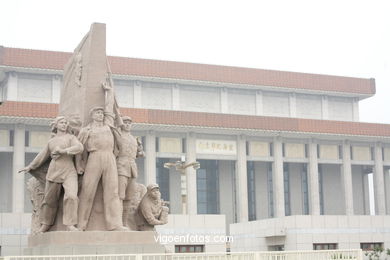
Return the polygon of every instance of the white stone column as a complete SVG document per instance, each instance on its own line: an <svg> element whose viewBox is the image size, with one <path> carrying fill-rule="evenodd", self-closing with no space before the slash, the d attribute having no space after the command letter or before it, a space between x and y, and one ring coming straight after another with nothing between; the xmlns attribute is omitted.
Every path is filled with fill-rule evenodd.
<svg viewBox="0 0 390 260"><path fill-rule="evenodd" d="M145 161L144 159L145 165L145 184L147 185L151 184L156 183L156 137L154 132L153 131L149 131L146 136L145 153Z"/></svg>
<svg viewBox="0 0 390 260"><path fill-rule="evenodd" d="M291 93L289 96L289 103L290 113L290 117L297 117L297 112L296 99L296 95L295 93Z"/></svg>
<svg viewBox="0 0 390 260"><path fill-rule="evenodd" d="M353 202L352 177L351 156L351 147L348 141L344 141L342 145L343 156L342 171L342 181L344 193L345 205L345 214L348 215L354 215Z"/></svg>
<svg viewBox="0 0 390 260"><path fill-rule="evenodd" d="M384 176L383 164L382 151L382 147L380 143L376 143L374 148L375 152L375 165L373 173L374 183L375 204L376 214L379 215L385 215L386 213L385 195Z"/></svg>
<svg viewBox="0 0 390 260"><path fill-rule="evenodd" d="M60 98L61 84L61 76L57 75L54 75L52 79L52 98L51 103L58 103L60 102Z"/></svg>
<svg viewBox="0 0 390 260"><path fill-rule="evenodd" d="M358 122L359 120L359 100L360 99L356 98L354 99L353 100L353 121Z"/></svg>
<svg viewBox="0 0 390 260"><path fill-rule="evenodd" d="M15 72L11 72L8 74L7 91L7 95L6 100L13 101L17 101L17 94L18 88L17 75Z"/></svg>
<svg viewBox="0 0 390 260"><path fill-rule="evenodd" d="M236 174L236 198L237 206L236 204L237 212L237 222L244 222L248 221L248 200L247 177L247 171L246 148L246 138L243 136L238 136L237 141L237 158L235 176Z"/></svg>
<svg viewBox="0 0 390 260"><path fill-rule="evenodd" d="M170 214L181 214L182 212L182 206L181 185L181 172L178 172L174 167L170 167L169 170L169 195L170 199L169 210Z"/></svg>
<svg viewBox="0 0 390 260"><path fill-rule="evenodd" d="M369 185L368 174L364 174L363 179L363 185L364 195L363 193L364 201L364 214L366 215L370 215L370 206Z"/></svg>
<svg viewBox="0 0 390 260"><path fill-rule="evenodd" d="M284 192L284 182L283 173L284 175L283 166L283 158L282 141L280 137L274 138L274 154L273 173L272 178L273 176L273 183L274 205L274 217L285 217Z"/></svg>
<svg viewBox="0 0 390 260"><path fill-rule="evenodd" d="M228 113L228 92L226 87L222 87L224 88L221 88L220 93L220 101L221 101L220 105L220 109L221 113Z"/></svg>
<svg viewBox="0 0 390 260"><path fill-rule="evenodd" d="M174 86L172 88L172 109L175 110L180 110L180 97L179 88L178 84L174 84Z"/></svg>
<svg viewBox="0 0 390 260"><path fill-rule="evenodd" d="M196 170L192 167L188 167L185 171L186 175L187 201L187 214L192 215L196 215L197 213L197 181ZM194 133L188 133L186 139L186 164L191 163L196 161L196 137Z"/></svg>
<svg viewBox="0 0 390 260"><path fill-rule="evenodd" d="M329 119L329 114L328 97L326 96L322 96L321 102L322 108L322 119L327 120Z"/></svg>
<svg viewBox="0 0 390 260"><path fill-rule="evenodd" d="M25 166L25 125L16 125L14 132L14 141L13 164L13 174L12 197L12 213L24 213L24 192L25 178L25 174L17 172Z"/></svg>
<svg viewBox="0 0 390 260"><path fill-rule="evenodd" d="M142 106L142 95L141 82L137 81L135 81L134 84L134 90L133 103L135 108L141 108Z"/></svg>
<svg viewBox="0 0 390 260"><path fill-rule="evenodd" d="M309 156L308 179L309 179L308 186L309 190L310 214L313 215L320 215L320 202L319 187L318 168L317 145L317 144L313 139L309 144Z"/></svg>
<svg viewBox="0 0 390 260"><path fill-rule="evenodd" d="M262 91L258 90L257 92L256 90L256 115L263 115L264 111L263 113L263 95Z"/></svg>

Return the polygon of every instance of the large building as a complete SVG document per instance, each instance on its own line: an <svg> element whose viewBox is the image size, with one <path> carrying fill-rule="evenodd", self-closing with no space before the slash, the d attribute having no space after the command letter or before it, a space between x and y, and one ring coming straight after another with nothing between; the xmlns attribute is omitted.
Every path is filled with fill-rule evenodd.
<svg viewBox="0 0 390 260"><path fill-rule="evenodd" d="M228 249L234 251L257 250L276 250L390 247L390 125L359 122L359 101L375 95L375 81L368 79L174 62L116 57L109 57L115 85L116 96L123 114L131 116L135 122L133 133L143 139L146 157L137 161L140 173L138 181L145 184L157 182L165 200L170 201L171 223L164 231L168 234L194 234L233 235L234 241L230 243L171 244L172 251L208 251ZM26 186L27 177L16 172L30 162L50 137L49 121L57 115L63 68L71 53L0 47L0 195L0 247L2 255L21 254L29 232L31 205ZM184 157L187 163L198 161L201 169L187 168L183 180L178 170L165 168L164 163L177 161ZM182 192L186 194L186 210L188 214L183 214Z"/></svg>

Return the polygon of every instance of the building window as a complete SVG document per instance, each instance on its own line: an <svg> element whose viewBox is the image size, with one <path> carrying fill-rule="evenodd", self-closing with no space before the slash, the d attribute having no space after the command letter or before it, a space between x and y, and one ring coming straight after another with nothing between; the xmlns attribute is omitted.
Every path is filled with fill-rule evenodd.
<svg viewBox="0 0 390 260"><path fill-rule="evenodd" d="M317 144L317 150L316 148L317 152L317 158L321 158L320 153L320 149L321 149L319 144Z"/></svg>
<svg viewBox="0 0 390 260"><path fill-rule="evenodd" d="M218 161L214 160L199 160L201 168L197 170L197 208L198 214L219 214L219 189L218 166Z"/></svg>
<svg viewBox="0 0 390 260"><path fill-rule="evenodd" d="M338 146L339 154L339 159L343 159L343 149L342 145L340 145Z"/></svg>
<svg viewBox="0 0 390 260"><path fill-rule="evenodd" d="M269 217L274 217L274 208L273 191L273 182L272 169L272 165L270 162L269 165L267 173L267 181L268 199L268 211Z"/></svg>
<svg viewBox="0 0 390 260"><path fill-rule="evenodd" d="M303 166L303 169L301 173L302 188L303 206L303 214L308 215L309 213L309 202L308 185L308 181L307 166L305 163Z"/></svg>
<svg viewBox="0 0 390 260"><path fill-rule="evenodd" d="M309 157L308 144L304 144L305 158L308 158Z"/></svg>
<svg viewBox="0 0 390 260"><path fill-rule="evenodd" d="M162 158L157 158L156 163L156 180L158 185L161 193L161 198L165 201L170 201L169 190L169 169L165 168L164 169L164 164L168 162L169 160L170 159Z"/></svg>
<svg viewBox="0 0 390 260"><path fill-rule="evenodd" d="M0 171L0 213L7 213L12 212L12 174L13 162L13 153L5 152L0 152L0 166L1 164Z"/></svg>
<svg viewBox="0 0 390 260"><path fill-rule="evenodd" d="M204 245L175 245L175 253L197 253L204 252Z"/></svg>
<svg viewBox="0 0 390 260"><path fill-rule="evenodd" d="M182 138L182 152L184 153L188 152L185 150L187 150L186 147L186 138Z"/></svg>
<svg viewBox="0 0 390 260"><path fill-rule="evenodd" d="M9 146L13 147L14 145L14 130L10 130L9 135L10 135L9 140Z"/></svg>
<svg viewBox="0 0 390 260"><path fill-rule="evenodd" d="M159 146L159 137L156 137L155 140L155 148L156 152L159 152L160 151Z"/></svg>
<svg viewBox="0 0 390 260"><path fill-rule="evenodd" d="M25 147L29 147L30 145L30 132L26 130L25 133Z"/></svg>
<svg viewBox="0 0 390 260"><path fill-rule="evenodd" d="M273 245L275 246L270 246L268 247L268 251L284 251L284 245Z"/></svg>
<svg viewBox="0 0 390 260"><path fill-rule="evenodd" d="M367 251L371 251L377 249L383 249L384 247L383 248L383 243L381 242L375 242L371 243L360 243L360 248L363 250Z"/></svg>
<svg viewBox="0 0 390 260"><path fill-rule="evenodd" d="M286 216L290 216L291 215L291 211L290 194L290 180L288 163L285 163L284 166L284 194L285 210L285 214Z"/></svg>
<svg viewBox="0 0 390 260"><path fill-rule="evenodd" d="M256 199L255 180L255 171L254 162L252 161L248 161L247 164L247 176L248 196L248 205L249 221L256 220Z"/></svg>
<svg viewBox="0 0 390 260"><path fill-rule="evenodd" d="M338 249L338 244L336 243L319 243L317 244L313 244L313 250L334 250Z"/></svg>
<svg viewBox="0 0 390 260"><path fill-rule="evenodd" d="M350 150L350 158L345 158L347 159L351 159L352 161L354 157L354 153L353 150L354 150L352 145L351 144L349 148Z"/></svg>

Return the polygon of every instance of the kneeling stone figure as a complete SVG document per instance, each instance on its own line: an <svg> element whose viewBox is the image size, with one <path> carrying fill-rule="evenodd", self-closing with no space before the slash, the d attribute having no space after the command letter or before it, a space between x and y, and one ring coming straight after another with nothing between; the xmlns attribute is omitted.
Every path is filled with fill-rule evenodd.
<svg viewBox="0 0 390 260"><path fill-rule="evenodd" d="M151 184L147 186L147 192L140 202L138 209L139 220L138 223L139 223L138 227L140 231L151 231L155 230L154 225L163 225L168 223L168 215L169 209L166 202L161 199L161 195L158 184Z"/></svg>

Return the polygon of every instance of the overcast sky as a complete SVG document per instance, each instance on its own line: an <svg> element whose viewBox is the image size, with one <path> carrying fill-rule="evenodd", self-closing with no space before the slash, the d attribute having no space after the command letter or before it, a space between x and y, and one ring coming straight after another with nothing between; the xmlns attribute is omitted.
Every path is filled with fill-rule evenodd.
<svg viewBox="0 0 390 260"><path fill-rule="evenodd" d="M302 72L368 78L375 78L377 92L375 96L360 102L360 120L368 122L390 123L390 2L372 0L366 1L350 0L303 1L299 0L282 1L272 0L268 1L188 0L171 1L167 0L117 1L32 0L0 0L0 46L72 52L94 21L107 24L107 55L191 62Z"/></svg>

